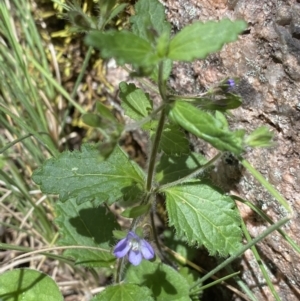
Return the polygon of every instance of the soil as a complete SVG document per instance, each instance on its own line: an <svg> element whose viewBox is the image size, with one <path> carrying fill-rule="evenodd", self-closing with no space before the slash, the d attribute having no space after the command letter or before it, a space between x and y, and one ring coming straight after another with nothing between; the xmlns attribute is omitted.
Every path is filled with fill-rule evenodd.
<svg viewBox="0 0 300 301"><path fill-rule="evenodd" d="M187 25L195 21L219 20L223 18L246 20L248 28L240 37L238 41L224 46L221 52L210 55L207 59L190 63L175 63L170 82L171 87L183 94L198 94L227 77L236 77L241 78L236 91L243 97L242 107L232 111L231 128L243 128L250 132L262 125L268 126L275 136L276 145L269 149L248 149L244 156L286 199L294 211L294 217L282 228L299 246L300 242L300 174L300 67L300 1L256 0L168 0L161 2L166 6L167 16L175 33ZM258 244L258 250L282 301L300 300L300 256L289 244L284 241L277 231ZM216 184L260 207L273 221L277 221L287 214L275 199L248 173L239 168L239 164L232 164L224 162L222 168L222 176L215 179ZM243 256L238 268L242 270L242 278L255 294L258 300L274 300L250 251ZM256 238L268 225L244 205L238 204L243 218L251 235ZM213 149L193 138L194 148L210 157L213 153ZM215 298L211 294L209 300L241 300L234 296L216 294ZM237 182L236 172L241 173Z"/></svg>

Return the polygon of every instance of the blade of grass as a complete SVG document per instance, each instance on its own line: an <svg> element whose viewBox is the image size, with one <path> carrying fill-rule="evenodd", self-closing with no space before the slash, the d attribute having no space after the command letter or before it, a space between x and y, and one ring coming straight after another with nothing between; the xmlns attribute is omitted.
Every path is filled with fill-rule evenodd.
<svg viewBox="0 0 300 301"><path fill-rule="evenodd" d="M291 208L288 203L274 187L262 176L260 172L255 169L248 161L242 158L240 158L240 160L243 166L258 180L263 187L265 187L268 192L285 208L289 213L293 214L293 212Z"/></svg>
<svg viewBox="0 0 300 301"><path fill-rule="evenodd" d="M258 301L257 299L250 289L242 279L237 275L233 277L235 278L234 279L239 286L248 297L253 301ZM231 273L235 272L234 271L231 266L230 263L226 268L227 271Z"/></svg>
<svg viewBox="0 0 300 301"><path fill-rule="evenodd" d="M206 280L208 279L217 272L222 269L241 255L247 250L257 243L262 240L267 236L274 231L278 229L290 220L289 218L284 218L271 226L250 242L245 245L239 250L234 254L228 258L222 263L208 273L203 277L197 280L197 282L190 288L193 288L202 283Z"/></svg>
<svg viewBox="0 0 300 301"><path fill-rule="evenodd" d="M276 301L281 301L279 296L275 289L275 288L272 282L264 265L261 259L255 246L252 246L251 248L252 252L261 271L268 286ZM241 226L244 234L248 242L251 242L251 237L243 220L241 222Z"/></svg>
<svg viewBox="0 0 300 301"><path fill-rule="evenodd" d="M261 217L265 220L272 225L275 223L260 209L256 206L250 202L241 198L238 196L234 195L230 195L230 196L238 201L243 203L247 205ZM292 246L294 250L300 254L300 248L297 244L284 230L280 229L277 230L286 241Z"/></svg>

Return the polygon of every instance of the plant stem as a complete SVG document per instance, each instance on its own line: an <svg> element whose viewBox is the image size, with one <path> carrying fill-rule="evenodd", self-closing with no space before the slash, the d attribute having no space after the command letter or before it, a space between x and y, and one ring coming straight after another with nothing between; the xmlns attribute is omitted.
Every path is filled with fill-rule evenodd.
<svg viewBox="0 0 300 301"><path fill-rule="evenodd" d="M165 102L167 101L166 88L166 82L163 78L163 71L164 67L163 62L162 60L159 64L158 77L158 84L159 92L164 103Z"/></svg>
<svg viewBox="0 0 300 301"><path fill-rule="evenodd" d="M170 266L174 268L176 268L176 267L173 262L169 260L169 258L165 256L165 253L164 253L160 244L157 232L155 225L154 217L154 213L152 209L150 213L150 218L154 240L161 258L161 260L168 264Z"/></svg>
<svg viewBox="0 0 300 301"><path fill-rule="evenodd" d="M148 170L147 176L147 180L146 189L149 193L151 190L153 177L156 159L156 157L158 150L159 145L163 129L165 120L165 109L163 109L160 117L156 133L151 152Z"/></svg>
<svg viewBox="0 0 300 301"><path fill-rule="evenodd" d="M156 157L164 125L165 121L165 116L166 112L164 107L162 110L157 128L156 133L151 152L147 176L147 180L146 189L149 193L150 192L152 187L153 176L155 167ZM159 67L159 71L158 75L159 80L158 82L159 90L163 103L166 103L167 99L166 90L166 83L163 79L163 62L160 62Z"/></svg>
<svg viewBox="0 0 300 301"><path fill-rule="evenodd" d="M124 261L125 257L121 257L123 258L119 259L117 267L116 280L116 282L117 284L121 282L122 279L121 278L122 273L124 264Z"/></svg>

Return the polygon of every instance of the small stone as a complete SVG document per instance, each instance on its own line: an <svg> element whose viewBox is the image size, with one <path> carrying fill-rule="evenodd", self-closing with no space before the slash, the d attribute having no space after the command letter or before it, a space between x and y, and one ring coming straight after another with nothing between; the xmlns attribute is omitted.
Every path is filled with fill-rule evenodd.
<svg viewBox="0 0 300 301"><path fill-rule="evenodd" d="M290 23L292 19L292 15L291 8L288 6L280 6L277 11L276 14L276 23L283 26L286 25L290 24Z"/></svg>
<svg viewBox="0 0 300 301"><path fill-rule="evenodd" d="M236 5L239 0L228 0L227 5L229 9L233 10L234 9Z"/></svg>
<svg viewBox="0 0 300 301"><path fill-rule="evenodd" d="M300 6L298 5L294 5L292 11L292 20L290 26L291 33L294 38L300 39Z"/></svg>
<svg viewBox="0 0 300 301"><path fill-rule="evenodd" d="M295 58L292 54L291 56L290 54L286 56L284 63L284 69L287 74L294 80L296 81L300 81L300 66L298 63L297 58Z"/></svg>

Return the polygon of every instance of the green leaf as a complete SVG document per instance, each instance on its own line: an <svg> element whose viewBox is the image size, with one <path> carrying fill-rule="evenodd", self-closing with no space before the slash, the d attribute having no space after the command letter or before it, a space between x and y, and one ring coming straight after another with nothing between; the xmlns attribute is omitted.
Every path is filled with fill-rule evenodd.
<svg viewBox="0 0 300 301"><path fill-rule="evenodd" d="M215 98L217 99L203 98L195 98L192 100L195 105L199 108L201 108L205 110L213 110L224 111L234 109L239 107L242 103L241 97L237 95L229 93L227 93L221 97Z"/></svg>
<svg viewBox="0 0 300 301"><path fill-rule="evenodd" d="M97 102L96 105L96 109L98 113L101 117L107 120L115 123L118 122L110 109L106 106L100 102Z"/></svg>
<svg viewBox="0 0 300 301"><path fill-rule="evenodd" d="M125 279L127 283L132 283L147 287L152 290L155 300L160 301L190 301L189 294L189 286L186 280L175 270L169 266L161 263L154 263L147 261L142 261L141 265L135 266L131 265L128 269L126 273Z"/></svg>
<svg viewBox="0 0 300 301"><path fill-rule="evenodd" d="M122 191L123 195L122 194L122 199L117 203L121 204L119 205L126 208L127 207L133 206L138 203L143 199L145 195L145 191L143 191L143 187L140 185L133 185L129 187L125 187Z"/></svg>
<svg viewBox="0 0 300 301"><path fill-rule="evenodd" d="M216 252L222 256L235 253L241 246L241 239L240 220L238 216L235 204L231 198L219 192L213 187L199 181L195 181L179 186L174 186L165 190L166 198L166 203L170 225L173 225L180 236L184 236L189 244L199 246L203 244L213 256Z"/></svg>
<svg viewBox="0 0 300 301"><path fill-rule="evenodd" d="M68 246L87 246L100 248L103 250L85 249L67 249L64 253L65 256L70 256L76 259L76 264L92 267L99 266L108 266L115 261L115 257L111 253L111 246L115 244L115 240L113 238L113 230L119 229L119 226L113 214L108 211L105 207L100 206L96 207L90 202L86 202L80 205L77 205L75 199L70 199L63 203L57 203L56 206L57 218L55 221L58 226L61 237L58 242L59 245Z"/></svg>
<svg viewBox="0 0 300 301"><path fill-rule="evenodd" d="M178 124L186 130L190 132L200 138L208 142L216 148L223 151L229 151L235 154L240 154L243 150L243 140L244 132L243 130L239 130L232 132L225 128L224 127L224 123L219 120L210 114L196 108L192 105L186 102L176 101L169 112L169 116L174 122Z"/></svg>
<svg viewBox="0 0 300 301"><path fill-rule="evenodd" d="M114 230L113 231L113 235L116 240L120 240L126 237L128 233L128 231Z"/></svg>
<svg viewBox="0 0 300 301"><path fill-rule="evenodd" d="M99 11L102 17L104 18L112 11L114 7L117 3L119 1L115 0L100 0L98 4L99 4Z"/></svg>
<svg viewBox="0 0 300 301"><path fill-rule="evenodd" d="M144 39L149 41L151 43L159 36L163 34L169 36L170 34L170 24L165 19L165 9L163 5L157 0L139 0L135 6L135 15L130 18L130 22L132 23L132 31L138 36Z"/></svg>
<svg viewBox="0 0 300 301"><path fill-rule="evenodd" d="M195 283L199 276L198 272L187 267L180 267L179 271L180 275L182 275L186 280L189 284L191 286ZM198 300L197 298L196 300Z"/></svg>
<svg viewBox="0 0 300 301"><path fill-rule="evenodd" d="M88 201L92 201L98 205L104 202L111 204L120 198L123 194L123 190L133 185L140 184L144 188L144 173L135 162L129 160L128 156L120 147L116 147L114 151L106 161L100 161L99 152L96 145L88 144L83 144L80 151L76 150L72 152L68 151L62 153L56 158L52 158L48 160L38 169L33 174L33 181L40 186L43 193L50 194L59 194L61 202L71 198L76 198L78 204Z"/></svg>
<svg viewBox="0 0 300 301"><path fill-rule="evenodd" d="M145 94L142 90L138 88L132 83L128 84L125 82L121 82L119 85L120 92L119 95L122 101L121 104L122 108L125 110L125 114L134 120L138 121L149 115L152 109L153 104L149 96L149 94Z"/></svg>
<svg viewBox="0 0 300 301"><path fill-rule="evenodd" d="M94 47L100 50L102 58L108 58L115 57L119 64L123 64L127 63L142 66L154 65L159 59L155 53L153 52L151 44L145 40L128 31L123 31L119 32L115 31L108 31L104 33L97 31L92 31L86 36L85 40L86 44Z"/></svg>
<svg viewBox="0 0 300 301"><path fill-rule="evenodd" d="M17 269L10 271L6 272L0 275L0 300L11 301L32 301L36 300L41 301L63 301L63 297L59 290L58 286L52 278L45 274L35 270L25 269Z"/></svg>
<svg viewBox="0 0 300 301"><path fill-rule="evenodd" d="M189 153L190 149L189 148L189 142L184 133L180 129L177 125L173 124L169 124L165 126L163 130L159 147L162 151L169 155L176 154L185 154Z"/></svg>
<svg viewBox="0 0 300 301"><path fill-rule="evenodd" d="M182 260L188 260L193 261L198 252L195 248L190 246L187 244L184 236L180 237L178 235L173 227L171 227L163 232L164 240L164 244L172 250L179 254L185 259ZM186 262L185 262L181 264L186 264Z"/></svg>
<svg viewBox="0 0 300 301"><path fill-rule="evenodd" d="M220 111L216 111L215 114L216 119L222 123L222 128L225 129L229 129L229 125L227 120L224 114L223 115Z"/></svg>
<svg viewBox="0 0 300 301"><path fill-rule="evenodd" d="M156 170L156 181L161 185L173 182L190 174L198 168L207 163L206 158L202 155L198 153L192 153L188 155L176 156L170 156L163 154L160 159L157 165Z"/></svg>
<svg viewBox="0 0 300 301"><path fill-rule="evenodd" d="M170 43L168 56L170 59L182 61L192 61L195 59L202 59L211 53L220 50L224 44L235 41L241 32L246 29L246 22L239 20L233 22L227 19L224 19L219 22L209 21L205 23L197 22L184 28L172 39Z"/></svg>
<svg viewBox="0 0 300 301"><path fill-rule="evenodd" d="M107 159L111 154L115 148L119 141L124 129L124 125L117 120L113 114L110 109L103 104L99 102L96 105L97 114L89 113L82 115L82 121L89 126L97 128L105 138L104 140L98 143L99 147L100 155L103 160Z"/></svg>
<svg viewBox="0 0 300 301"><path fill-rule="evenodd" d="M147 205L143 205L135 206L136 207L126 209L121 215L124 217L129 218L135 218L147 213L152 205L148 204Z"/></svg>
<svg viewBox="0 0 300 301"><path fill-rule="evenodd" d="M144 301L154 301L153 296L152 298L151 292L147 287L143 286L139 286L134 284L123 283L121 284L115 285L107 287L106 289L94 297L91 301L135 301L139 300Z"/></svg>
<svg viewBox="0 0 300 301"><path fill-rule="evenodd" d="M82 116L82 121L87 125L91 127L101 127L102 123L101 117L99 115L91 113L87 113Z"/></svg>
<svg viewBox="0 0 300 301"><path fill-rule="evenodd" d="M274 145L274 143L272 140L274 136L274 134L270 131L268 127L264 126L262 126L253 131L252 133L245 138L245 144L246 144L251 147L269 147Z"/></svg>
<svg viewBox="0 0 300 301"><path fill-rule="evenodd" d="M110 21L125 9L128 5L128 3L120 3L122 4L118 4L115 8L111 10L111 12L106 21L106 24ZM100 10L101 12L101 7ZM112 0L108 0L110 1Z"/></svg>

